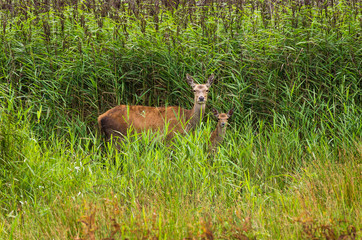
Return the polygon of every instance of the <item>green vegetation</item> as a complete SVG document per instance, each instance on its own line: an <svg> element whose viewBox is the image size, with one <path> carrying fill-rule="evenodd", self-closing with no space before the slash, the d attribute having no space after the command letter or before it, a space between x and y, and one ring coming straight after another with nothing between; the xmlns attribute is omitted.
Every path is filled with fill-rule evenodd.
<svg viewBox="0 0 362 240"><path fill-rule="evenodd" d="M361 209L362 195L362 144L361 140L362 112L362 3L358 1L283 1L276 3L261 0L239 1L139 1L34 1L9 0L0 4L0 239L309 239L360 239L362 235ZM119 152L110 144L104 144L98 133L96 119L99 114L120 103L155 106L174 105L190 108L192 104L192 93L184 78L188 72L201 82L213 72L217 78L211 89L208 110L213 106L222 112L235 107L225 139L214 156L209 156L205 150L208 137L217 123L211 113L207 115L200 127L190 134L176 137L172 143L162 141L159 133L145 133L127 136Z"/></svg>

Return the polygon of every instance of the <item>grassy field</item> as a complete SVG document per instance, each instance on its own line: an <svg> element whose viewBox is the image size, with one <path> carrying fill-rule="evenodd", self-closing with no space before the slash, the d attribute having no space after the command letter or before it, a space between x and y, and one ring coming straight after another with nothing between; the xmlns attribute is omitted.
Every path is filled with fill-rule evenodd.
<svg viewBox="0 0 362 240"><path fill-rule="evenodd" d="M0 5L0 239L278 239L360 239L362 235L362 132L362 13L361 1L282 1L278 2L257 0L243 1L106 1L29 1L8 0ZM128 134L118 152L113 145L104 143L97 128L97 116L120 103L153 106L178 105L187 108L192 106L192 92L185 79L187 72L202 84L212 72L217 76L209 94L207 113L200 126L190 134L176 136L172 142L163 141L160 133L145 132L138 135ZM233 107L235 111L229 122L226 138L214 155L209 155L206 150L210 133L215 129L216 121L210 111L213 106L223 113Z"/></svg>

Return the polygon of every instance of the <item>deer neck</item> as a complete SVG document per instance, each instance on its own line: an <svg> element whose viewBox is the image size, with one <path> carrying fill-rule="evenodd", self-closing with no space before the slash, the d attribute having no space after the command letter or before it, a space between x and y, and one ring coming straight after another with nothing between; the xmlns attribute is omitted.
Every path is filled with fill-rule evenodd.
<svg viewBox="0 0 362 240"><path fill-rule="evenodd" d="M221 142L223 139L225 135L226 129L226 127L221 127L218 123L216 130L215 128L216 135L215 133L216 142Z"/></svg>
<svg viewBox="0 0 362 240"><path fill-rule="evenodd" d="M205 108L206 104L201 104L195 103L193 108L192 109L188 121L189 119L188 128L186 129L190 130L199 124L201 119L203 118L205 112Z"/></svg>
<svg viewBox="0 0 362 240"><path fill-rule="evenodd" d="M210 139L211 144L212 148L216 147L220 142L222 142L226 131L226 127L223 128L218 124L216 128L212 133Z"/></svg>
<svg viewBox="0 0 362 240"><path fill-rule="evenodd" d="M226 132L226 126L222 127L219 125L217 127L217 135L219 140L220 138L220 141L223 140L224 137Z"/></svg>

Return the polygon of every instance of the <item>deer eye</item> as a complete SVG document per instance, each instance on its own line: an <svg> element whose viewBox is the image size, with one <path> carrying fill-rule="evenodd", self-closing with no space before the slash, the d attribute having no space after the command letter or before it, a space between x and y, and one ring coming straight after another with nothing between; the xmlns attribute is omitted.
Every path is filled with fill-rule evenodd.
<svg viewBox="0 0 362 240"><path fill-rule="evenodd" d="M209 92L209 90L206 90L206 92Z"/></svg>
<svg viewBox="0 0 362 240"><path fill-rule="evenodd" d="M196 90L193 90L193 92L196 92Z"/></svg>

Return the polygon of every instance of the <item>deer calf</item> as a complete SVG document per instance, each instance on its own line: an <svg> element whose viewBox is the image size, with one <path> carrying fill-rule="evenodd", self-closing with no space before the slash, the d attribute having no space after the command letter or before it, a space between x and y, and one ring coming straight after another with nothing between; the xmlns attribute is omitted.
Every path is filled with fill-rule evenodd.
<svg viewBox="0 0 362 240"><path fill-rule="evenodd" d="M232 116L233 112L233 109L230 110L226 113L220 113L215 109L213 109L214 117L215 115L218 119L218 122L216 128L212 133L210 137L209 144L209 152L211 152L215 150L218 145L222 142L226 132L226 128L228 123L228 119Z"/></svg>
<svg viewBox="0 0 362 240"><path fill-rule="evenodd" d="M209 89L214 79L214 75L210 76L205 84L196 84L193 78L188 73L186 77L188 84L192 87L194 94L194 106L190 111L179 106L159 107L139 106L119 105L109 110L98 117L98 122L100 130L104 133L107 140L108 140L112 137L122 137L126 135L128 129L138 132L150 130L159 130L165 133L168 139L172 138L175 132L188 132L198 124L203 117L207 100ZM167 125L167 132L164 131Z"/></svg>

